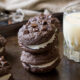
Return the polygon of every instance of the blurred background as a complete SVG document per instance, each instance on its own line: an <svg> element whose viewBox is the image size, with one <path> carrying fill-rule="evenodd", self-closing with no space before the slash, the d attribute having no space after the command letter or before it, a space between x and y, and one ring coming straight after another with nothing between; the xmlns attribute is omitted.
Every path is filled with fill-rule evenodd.
<svg viewBox="0 0 80 80"><path fill-rule="evenodd" d="M47 12L48 12L48 11L53 13L56 12L62 12L62 9L67 5L71 3L72 5L73 2L77 2L80 0L0 0L0 9L1 11L5 11L5 9L7 13L11 12L15 12L16 10L17 13L21 13L20 16L22 13L23 16L22 15L21 20L18 21L22 21L22 19L24 15L28 16L27 17L27 18L31 16L33 16L37 14L40 14L42 11ZM17 20L16 21L17 23Z"/></svg>
<svg viewBox="0 0 80 80"><path fill-rule="evenodd" d="M70 4L74 4L72 3L77 2L80 0L0 0L0 33L5 36L9 33L10 34L16 30L16 31L24 24L25 24L28 19L33 16L41 14L43 12L44 14L55 13L59 13L64 11L64 8ZM61 16L62 16L62 14L58 15Z"/></svg>

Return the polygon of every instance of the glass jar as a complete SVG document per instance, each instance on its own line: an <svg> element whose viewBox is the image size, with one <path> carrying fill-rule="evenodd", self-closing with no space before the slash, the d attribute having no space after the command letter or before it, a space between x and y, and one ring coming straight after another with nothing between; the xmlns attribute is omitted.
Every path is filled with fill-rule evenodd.
<svg viewBox="0 0 80 80"><path fill-rule="evenodd" d="M74 3L64 8L63 24L63 28L64 42L64 55L67 56L68 59L73 60L76 62L80 62L80 2L76 2L78 3Z"/></svg>

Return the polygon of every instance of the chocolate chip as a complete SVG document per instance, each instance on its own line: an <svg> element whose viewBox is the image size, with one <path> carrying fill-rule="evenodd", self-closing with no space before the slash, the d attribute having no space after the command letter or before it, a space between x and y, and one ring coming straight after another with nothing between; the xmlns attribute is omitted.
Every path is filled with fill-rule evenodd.
<svg viewBox="0 0 80 80"><path fill-rule="evenodd" d="M44 31L48 30L47 29L46 26L43 26L41 30Z"/></svg>
<svg viewBox="0 0 80 80"><path fill-rule="evenodd" d="M42 23L43 25L47 25L47 21L43 21Z"/></svg>
<svg viewBox="0 0 80 80"><path fill-rule="evenodd" d="M28 34L30 32L26 29L24 32L24 34Z"/></svg>
<svg viewBox="0 0 80 80"><path fill-rule="evenodd" d="M32 27L34 28L38 26L36 23L32 23L31 26Z"/></svg>
<svg viewBox="0 0 80 80"><path fill-rule="evenodd" d="M41 16L45 16L42 12L40 15Z"/></svg>

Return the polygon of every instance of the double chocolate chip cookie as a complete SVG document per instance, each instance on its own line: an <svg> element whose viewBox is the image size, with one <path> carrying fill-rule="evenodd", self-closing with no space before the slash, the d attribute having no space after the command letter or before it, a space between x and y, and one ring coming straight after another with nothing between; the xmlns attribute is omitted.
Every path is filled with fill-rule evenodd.
<svg viewBox="0 0 80 80"><path fill-rule="evenodd" d="M47 15L41 14L43 15L36 16L32 18L30 18L26 24L27 25L23 25L23 27L21 27L18 33L18 42L22 49L28 52L35 53L39 53L49 50L53 47L55 47L53 45L56 39L57 33L59 30L60 24L58 19L51 15Z"/></svg>
<svg viewBox="0 0 80 80"><path fill-rule="evenodd" d="M51 15L47 15L41 14L41 15L30 18L27 23L20 28L18 34L18 41L19 45L22 49L21 59L20 57L23 67L27 70L32 72L36 72L40 73L43 72L47 72L51 70L57 66L59 64L60 60L58 45L58 35L60 27L60 23L58 19L55 17Z"/></svg>
<svg viewBox="0 0 80 80"><path fill-rule="evenodd" d="M23 67L27 70L33 72L42 73L43 72L47 72L51 70L56 67L59 63L60 61L60 57L57 50L56 49L54 54L54 48L52 51L46 52L41 55L42 54L32 55L32 54L28 52L22 51L21 60Z"/></svg>

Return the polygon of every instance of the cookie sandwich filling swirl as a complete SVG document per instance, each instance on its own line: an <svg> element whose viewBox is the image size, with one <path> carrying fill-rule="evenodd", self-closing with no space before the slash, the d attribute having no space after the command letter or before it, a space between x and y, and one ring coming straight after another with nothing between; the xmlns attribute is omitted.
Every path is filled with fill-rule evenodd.
<svg viewBox="0 0 80 80"><path fill-rule="evenodd" d="M54 39L55 40L57 32L58 32L59 28L59 22L57 18L56 18L51 15L43 15L45 14L35 17L31 18L30 18L26 24L27 25L25 25L19 30L18 37L19 41L19 45L26 48L26 47L31 49L35 49L33 50L38 49L45 48L48 44L53 43Z"/></svg>
<svg viewBox="0 0 80 80"><path fill-rule="evenodd" d="M37 67L42 68L50 66L54 64L58 59L58 56L56 59L51 61L51 62L45 64L39 65L29 65L32 67Z"/></svg>
<svg viewBox="0 0 80 80"><path fill-rule="evenodd" d="M26 47L33 49L37 49L44 48L49 44L53 42L55 38L55 34L53 34L52 38L48 41L42 44L36 45L29 45Z"/></svg>

